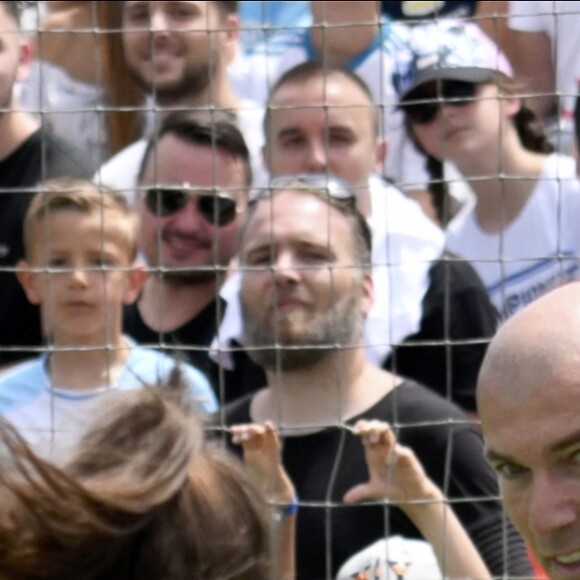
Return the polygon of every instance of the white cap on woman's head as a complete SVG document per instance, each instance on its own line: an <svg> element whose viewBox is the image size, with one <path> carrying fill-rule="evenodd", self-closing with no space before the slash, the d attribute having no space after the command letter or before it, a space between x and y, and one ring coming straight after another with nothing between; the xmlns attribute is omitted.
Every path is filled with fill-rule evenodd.
<svg viewBox="0 0 580 580"><path fill-rule="evenodd" d="M397 55L395 67L394 82L401 101L406 99L415 89L426 83L442 80L454 80L466 82L483 83L492 80L494 74L499 71L509 76L513 76L513 70L506 56L494 42L474 23L466 23L452 19L443 19L435 22L409 27L408 50Z"/></svg>

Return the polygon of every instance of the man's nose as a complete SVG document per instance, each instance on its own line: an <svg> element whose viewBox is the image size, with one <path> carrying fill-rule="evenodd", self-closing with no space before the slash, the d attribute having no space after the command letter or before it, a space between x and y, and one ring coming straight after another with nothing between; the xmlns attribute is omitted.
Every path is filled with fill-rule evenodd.
<svg viewBox="0 0 580 580"><path fill-rule="evenodd" d="M315 173L323 173L327 171L328 167L328 157L327 144L325 140L311 142L310 151L309 149L308 171Z"/></svg>
<svg viewBox="0 0 580 580"><path fill-rule="evenodd" d="M184 207L169 217L172 225L184 231L198 231L201 229L208 227L213 227L211 223L199 212L197 200L196 196L191 196L187 201Z"/></svg>
<svg viewBox="0 0 580 580"><path fill-rule="evenodd" d="M293 284L297 282L300 276L300 268L294 256L289 252L280 252L274 259L272 266L274 280L278 285Z"/></svg>
<svg viewBox="0 0 580 580"><path fill-rule="evenodd" d="M151 32L160 33L158 32L166 33L169 29L169 25L168 20L163 9L156 7L152 6L151 9L149 23Z"/></svg>

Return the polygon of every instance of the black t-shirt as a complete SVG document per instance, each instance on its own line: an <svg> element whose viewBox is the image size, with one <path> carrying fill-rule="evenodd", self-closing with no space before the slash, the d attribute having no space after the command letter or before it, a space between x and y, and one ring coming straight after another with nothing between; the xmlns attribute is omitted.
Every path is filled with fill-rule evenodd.
<svg viewBox="0 0 580 580"><path fill-rule="evenodd" d="M14 274L13 269L24 254L23 241L23 220L33 194L33 189L40 181L56 177L69 177L90 178L90 172L86 161L76 148L47 130L39 129L28 138L21 146L5 159L0 161L0 305L0 365L9 364L35 354L33 350L19 349L14 347L40 347L43 343L41 334L39 308L29 303Z"/></svg>
<svg viewBox="0 0 580 580"><path fill-rule="evenodd" d="M499 492L494 472L485 460L481 435L463 412L423 386L407 380L365 412L347 422L352 425L359 419L380 419L396 426L399 441L413 449L430 477L443 489L493 575L532 575L532 570L523 541L512 526L506 523L498 496ZM341 498L352 486L368 480L368 473L360 440L347 429L336 427L326 429L310 435L283 438L283 462L296 488L301 504L298 514L297 545L297 577L302 580L334 578L340 566L349 558L376 540L392 535L421 537L418 531L401 510L380 505L344 506ZM251 396L229 406L216 416L216 422L223 419L227 425L252 422L249 413Z"/></svg>
<svg viewBox="0 0 580 580"><path fill-rule="evenodd" d="M143 320L136 303L126 307L124 313L124 332L141 344L162 350L168 354L192 364L205 373L212 385L221 404L226 404L248 394L253 393L267 384L263 370L251 361L243 349L237 350L236 345L232 345L236 372L221 369L209 356L209 348L217 332L225 307L225 302L220 297L219 301L212 301L196 316L180 327L170 332L160 332L152 330Z"/></svg>
<svg viewBox="0 0 580 580"><path fill-rule="evenodd" d="M393 354L384 362L384 368L422 383L470 412L476 412L475 390L479 371L489 342L497 328L497 313L481 280L470 264L447 253L445 258L435 262L430 271L430 284L423 301L422 316L418 332L406 338L401 345L393 349Z"/></svg>

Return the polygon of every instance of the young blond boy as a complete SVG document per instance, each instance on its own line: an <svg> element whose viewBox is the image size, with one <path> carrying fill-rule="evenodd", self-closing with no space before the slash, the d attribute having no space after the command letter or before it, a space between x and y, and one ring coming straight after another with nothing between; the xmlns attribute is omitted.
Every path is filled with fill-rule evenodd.
<svg viewBox="0 0 580 580"><path fill-rule="evenodd" d="M122 332L122 306L136 300L146 277L145 270L136 266L137 246L137 221L122 195L112 191L99 191L91 182L73 179L56 179L45 182L31 203L24 221L25 260L18 265L17 276L30 302L41 306L44 333L48 340L48 350L35 359L18 365L0 377L0 411L41 454L54 456L79 437L87 420L96 413L104 392L139 388L146 384L154 384L166 379L177 363L174 359L154 350L139 347ZM210 413L217 409L216 399L208 381L199 370L182 363L179 368L200 410Z"/></svg>

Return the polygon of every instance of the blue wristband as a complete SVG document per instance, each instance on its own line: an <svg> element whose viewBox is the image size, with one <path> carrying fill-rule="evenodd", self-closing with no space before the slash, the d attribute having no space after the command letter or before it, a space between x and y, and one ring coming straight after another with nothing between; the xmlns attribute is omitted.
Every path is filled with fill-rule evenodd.
<svg viewBox="0 0 580 580"><path fill-rule="evenodd" d="M277 509L274 513L274 517L275 521L280 522L284 519L292 516L296 514L299 508L299 500L297 496L295 496L290 504L283 507Z"/></svg>
<svg viewBox="0 0 580 580"><path fill-rule="evenodd" d="M280 510L280 514L281 518L289 517L296 514L299 508L299 501L296 495L293 499L291 504L289 504Z"/></svg>

